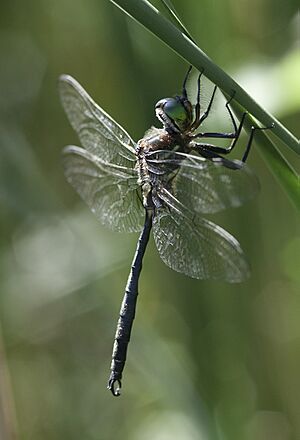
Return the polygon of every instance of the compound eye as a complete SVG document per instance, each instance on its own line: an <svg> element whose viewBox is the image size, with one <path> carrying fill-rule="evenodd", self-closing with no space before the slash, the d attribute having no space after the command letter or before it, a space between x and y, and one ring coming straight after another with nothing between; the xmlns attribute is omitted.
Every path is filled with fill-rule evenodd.
<svg viewBox="0 0 300 440"><path fill-rule="evenodd" d="M182 103L174 98L167 98L165 101L163 106L163 110L167 116L171 118L173 121L181 123L186 121L187 117L187 113Z"/></svg>

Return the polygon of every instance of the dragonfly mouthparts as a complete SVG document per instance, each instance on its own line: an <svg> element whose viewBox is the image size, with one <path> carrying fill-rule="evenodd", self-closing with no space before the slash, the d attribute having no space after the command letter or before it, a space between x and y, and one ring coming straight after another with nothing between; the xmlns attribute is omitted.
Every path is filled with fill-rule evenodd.
<svg viewBox="0 0 300 440"><path fill-rule="evenodd" d="M163 100L157 103L155 109L156 116L161 123L162 123L164 128L175 133L179 133L181 131L180 130L176 125L172 119L165 113L162 107L163 106L158 106L159 103L162 103Z"/></svg>

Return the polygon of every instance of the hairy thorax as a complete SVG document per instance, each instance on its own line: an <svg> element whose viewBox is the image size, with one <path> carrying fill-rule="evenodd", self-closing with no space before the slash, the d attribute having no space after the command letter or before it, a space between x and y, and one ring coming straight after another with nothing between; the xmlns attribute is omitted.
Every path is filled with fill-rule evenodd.
<svg viewBox="0 0 300 440"><path fill-rule="evenodd" d="M144 137L138 141L136 149L137 161L137 169L139 177L139 183L142 188L143 204L146 209L151 209L152 205L151 200L151 195L153 184L147 161L147 156L152 153L163 151L175 151L186 152L190 151L188 136L181 133L176 134L170 133L164 129L158 129L153 127L145 133Z"/></svg>

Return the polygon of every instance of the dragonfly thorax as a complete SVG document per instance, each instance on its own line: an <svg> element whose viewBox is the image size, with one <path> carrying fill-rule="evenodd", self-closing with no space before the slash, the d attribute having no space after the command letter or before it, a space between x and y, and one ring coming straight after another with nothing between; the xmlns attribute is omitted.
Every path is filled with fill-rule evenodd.
<svg viewBox="0 0 300 440"><path fill-rule="evenodd" d="M190 102L186 99L180 96L177 96L173 98L168 98L162 99L158 101L155 107L156 114L157 118L161 121L164 127L167 131L175 133L184 132L189 128L192 122L193 114L192 106Z"/></svg>

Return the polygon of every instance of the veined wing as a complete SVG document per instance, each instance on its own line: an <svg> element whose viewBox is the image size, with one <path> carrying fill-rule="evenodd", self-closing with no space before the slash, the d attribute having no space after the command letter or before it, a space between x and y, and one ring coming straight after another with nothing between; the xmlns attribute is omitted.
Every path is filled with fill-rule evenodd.
<svg viewBox="0 0 300 440"><path fill-rule="evenodd" d="M169 191L162 187L157 187L157 193L158 197L155 201L156 207L153 223L154 238L159 253L164 263L174 270L185 274L193 278L223 280L233 283L242 281L249 276L249 268L243 252L237 240L221 227L205 219L198 217L175 198Z"/></svg>
<svg viewBox="0 0 300 440"><path fill-rule="evenodd" d="M66 75L62 75L59 79L59 89L61 101L70 122L72 126L77 133L83 146L91 153L98 157L99 160L105 163L110 163L123 166L133 167L136 159L135 154L134 142L126 131L117 123L102 109L98 106L76 80L70 76Z"/></svg>
<svg viewBox="0 0 300 440"><path fill-rule="evenodd" d="M147 155L147 161L150 171L159 176L158 178L180 202L184 203L188 208L199 213L214 213L230 207L238 207L256 195L259 190L259 182L255 175L247 165L240 161L235 160L231 161L221 158L212 160L208 160L200 156L169 151L161 150Z"/></svg>
<svg viewBox="0 0 300 440"><path fill-rule="evenodd" d="M87 204L100 221L106 226L116 231L125 232L135 232L140 231L143 224L144 216L144 209L138 195L137 173L135 169L111 164L104 164L99 158L89 151L79 147L73 146L67 146L63 151L63 161L66 177L68 181L77 191L81 197Z"/></svg>

